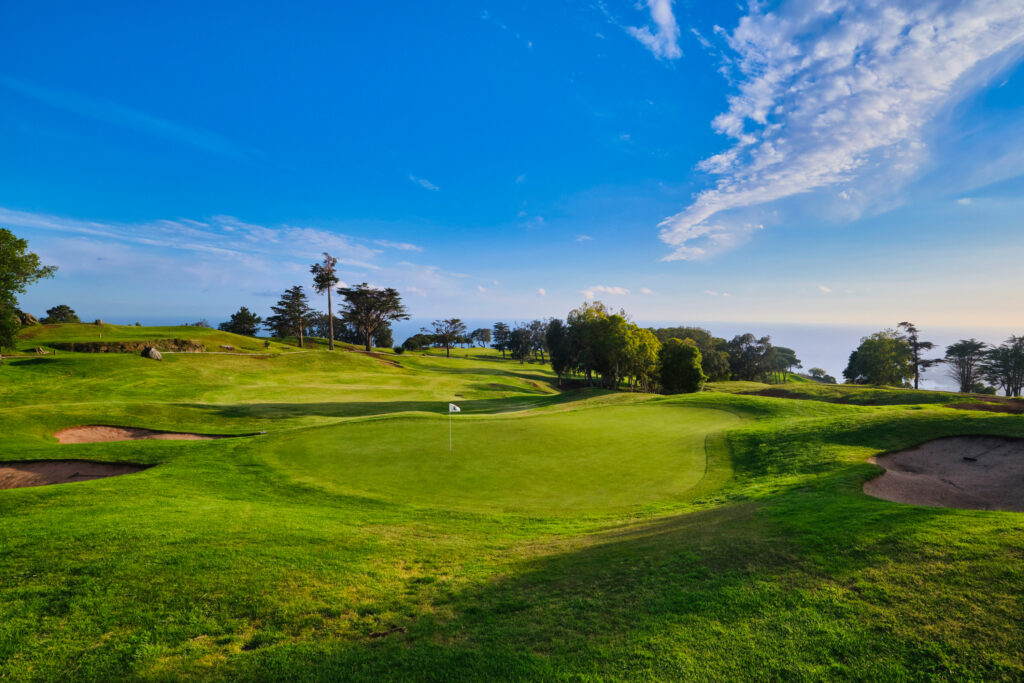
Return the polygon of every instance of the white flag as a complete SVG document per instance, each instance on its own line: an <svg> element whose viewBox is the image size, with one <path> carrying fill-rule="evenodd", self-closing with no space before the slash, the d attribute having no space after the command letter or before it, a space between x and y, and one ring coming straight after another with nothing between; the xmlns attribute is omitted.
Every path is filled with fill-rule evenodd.
<svg viewBox="0 0 1024 683"><path fill-rule="evenodd" d="M461 412L461 409L457 405L450 403L449 404L449 412L452 413L456 413Z"/></svg>

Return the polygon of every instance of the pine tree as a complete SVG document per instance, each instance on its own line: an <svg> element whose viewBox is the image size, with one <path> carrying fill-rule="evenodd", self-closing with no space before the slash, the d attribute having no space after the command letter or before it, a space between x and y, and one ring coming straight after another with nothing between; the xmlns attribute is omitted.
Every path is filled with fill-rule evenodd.
<svg viewBox="0 0 1024 683"><path fill-rule="evenodd" d="M306 320L311 312L306 295L301 285L296 285L283 293L277 305L271 306L274 315L266 317L264 325L272 331L275 337L284 337L293 335L299 338L299 347L302 348L304 344L304 332L306 325Z"/></svg>

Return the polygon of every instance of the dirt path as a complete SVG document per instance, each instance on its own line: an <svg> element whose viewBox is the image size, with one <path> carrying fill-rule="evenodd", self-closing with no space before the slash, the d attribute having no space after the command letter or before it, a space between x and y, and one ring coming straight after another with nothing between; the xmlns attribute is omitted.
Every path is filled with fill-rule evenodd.
<svg viewBox="0 0 1024 683"><path fill-rule="evenodd" d="M61 430L53 434L61 444L74 444L151 439L160 440L205 440L225 438L231 438L231 435L217 435L175 432L168 432L135 428L98 425L86 425Z"/></svg>
<svg viewBox="0 0 1024 683"><path fill-rule="evenodd" d="M50 461L0 462L0 489L7 489L77 482L138 472L148 468L146 466L122 463L117 464L75 460Z"/></svg>
<svg viewBox="0 0 1024 683"><path fill-rule="evenodd" d="M989 510L1024 511L1024 440L995 437L957 437L934 440L913 449L870 459L887 470L884 474L864 484L864 493L890 501L926 506Z"/></svg>

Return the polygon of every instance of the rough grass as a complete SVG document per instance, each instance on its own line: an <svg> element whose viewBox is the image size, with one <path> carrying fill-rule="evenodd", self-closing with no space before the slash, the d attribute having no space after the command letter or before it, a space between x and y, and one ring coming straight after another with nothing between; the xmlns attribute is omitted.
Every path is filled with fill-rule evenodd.
<svg viewBox="0 0 1024 683"><path fill-rule="evenodd" d="M848 388L796 400L717 391L671 398L587 390L557 394L547 368L492 359L395 356L400 366L342 350L270 357L175 355L159 364L129 355L67 354L7 362L0 369L0 451L5 459L78 458L158 464L142 473L89 482L0 492L0 677L15 680L117 679L602 680L982 680L1024 679L1024 517L1015 513L917 508L865 497L860 485L881 470L864 462L869 456L945 436L968 434L1024 435L1023 416L950 410L925 392ZM60 446L49 436L60 427L94 423L226 433L268 430L267 436L203 442L141 442ZM438 426L445 438L447 402L460 403L462 437L492 458L458 461L460 471L448 477L435 446ZM686 415L706 429L706 473L683 495L699 451L686 431ZM724 412L734 416L729 425L714 423ZM676 477L667 494L651 493Z"/></svg>

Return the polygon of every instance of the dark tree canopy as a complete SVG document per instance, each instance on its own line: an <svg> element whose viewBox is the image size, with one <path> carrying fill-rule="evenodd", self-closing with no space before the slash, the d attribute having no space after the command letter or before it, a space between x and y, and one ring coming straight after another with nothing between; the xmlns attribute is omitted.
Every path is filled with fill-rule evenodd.
<svg viewBox="0 0 1024 683"><path fill-rule="evenodd" d="M702 369L700 352L695 342L691 339L681 340L677 338L670 338L662 345L658 355L658 364L660 381L663 391L668 394L692 393L700 390L707 379Z"/></svg>
<svg viewBox="0 0 1024 683"><path fill-rule="evenodd" d="M477 328L470 333L469 337L471 341L481 347L487 346L492 340L492 331L488 328Z"/></svg>
<svg viewBox="0 0 1024 683"><path fill-rule="evenodd" d="M390 325L385 323L374 332L373 339L374 346L378 348L391 348L394 344L392 329Z"/></svg>
<svg viewBox="0 0 1024 683"><path fill-rule="evenodd" d="M0 348L14 346L21 321L17 310L18 304L17 296L24 293L29 285L43 278L52 277L57 269L56 266L41 266L39 256L28 250L28 242L15 236L11 231L0 227Z"/></svg>
<svg viewBox="0 0 1024 683"><path fill-rule="evenodd" d="M501 351L504 360L506 351L510 350L511 338L511 329L506 323L502 322L494 323L493 330L493 344L494 348Z"/></svg>
<svg viewBox="0 0 1024 683"><path fill-rule="evenodd" d="M231 315L229 320L219 324L218 329L239 335L255 337L258 333L262 322L262 318L249 310L247 307L242 306L239 310Z"/></svg>
<svg viewBox="0 0 1024 683"><path fill-rule="evenodd" d="M277 337L297 336L300 348L304 346L304 338L307 325L307 319L312 312L308 305L308 300L302 286L297 285L283 292L277 304L270 307L274 314L264 319L264 325Z"/></svg>
<svg viewBox="0 0 1024 683"><path fill-rule="evenodd" d="M1024 387L1024 337L1012 336L1002 344L989 350L986 355L982 370L983 376L989 381L1001 388L1007 396L1019 397Z"/></svg>
<svg viewBox="0 0 1024 683"><path fill-rule="evenodd" d="M957 382L961 393L974 392L982 374L982 369L986 359L987 344L972 338L966 340L962 339L955 343L946 347L944 361L946 363L948 376Z"/></svg>
<svg viewBox="0 0 1024 683"><path fill-rule="evenodd" d="M76 312L67 305L62 304L51 308L46 311L46 316L40 321L44 324L79 323L82 322Z"/></svg>
<svg viewBox="0 0 1024 683"><path fill-rule="evenodd" d="M661 343L665 343L669 338L690 339L694 341L701 353L702 363L702 369L709 381L721 381L730 379L730 366L726 340L712 335L710 331L699 327L679 326L681 327L661 328L652 330Z"/></svg>
<svg viewBox="0 0 1024 683"><path fill-rule="evenodd" d="M443 347L446 352L446 356L450 358L450 349L466 335L466 325L458 318L452 318L443 320L436 320L432 322L432 336L436 343ZM425 328L421 331L425 333L430 333L431 331Z"/></svg>
<svg viewBox="0 0 1024 683"><path fill-rule="evenodd" d="M849 383L900 386L906 386L915 375L910 347L904 336L894 330L888 329L863 338L857 349L851 353L847 367L842 373Z"/></svg>
<svg viewBox="0 0 1024 683"><path fill-rule="evenodd" d="M524 363L533 350L533 335L529 327L521 326L517 326L512 331L510 336L509 349L513 358L520 360L520 363Z"/></svg>
<svg viewBox="0 0 1024 683"><path fill-rule="evenodd" d="M751 333L736 335L727 345L732 379L746 381L757 381L764 380L769 372L773 370L774 356L774 351L768 336L757 338Z"/></svg>
<svg viewBox="0 0 1024 683"><path fill-rule="evenodd" d="M404 320L410 318L403 304L399 292L393 288L377 289L364 282L352 287L339 288L337 292L345 299L340 308L343 320L350 325L361 335L366 351L372 350L373 335L382 325L398 320Z"/></svg>

